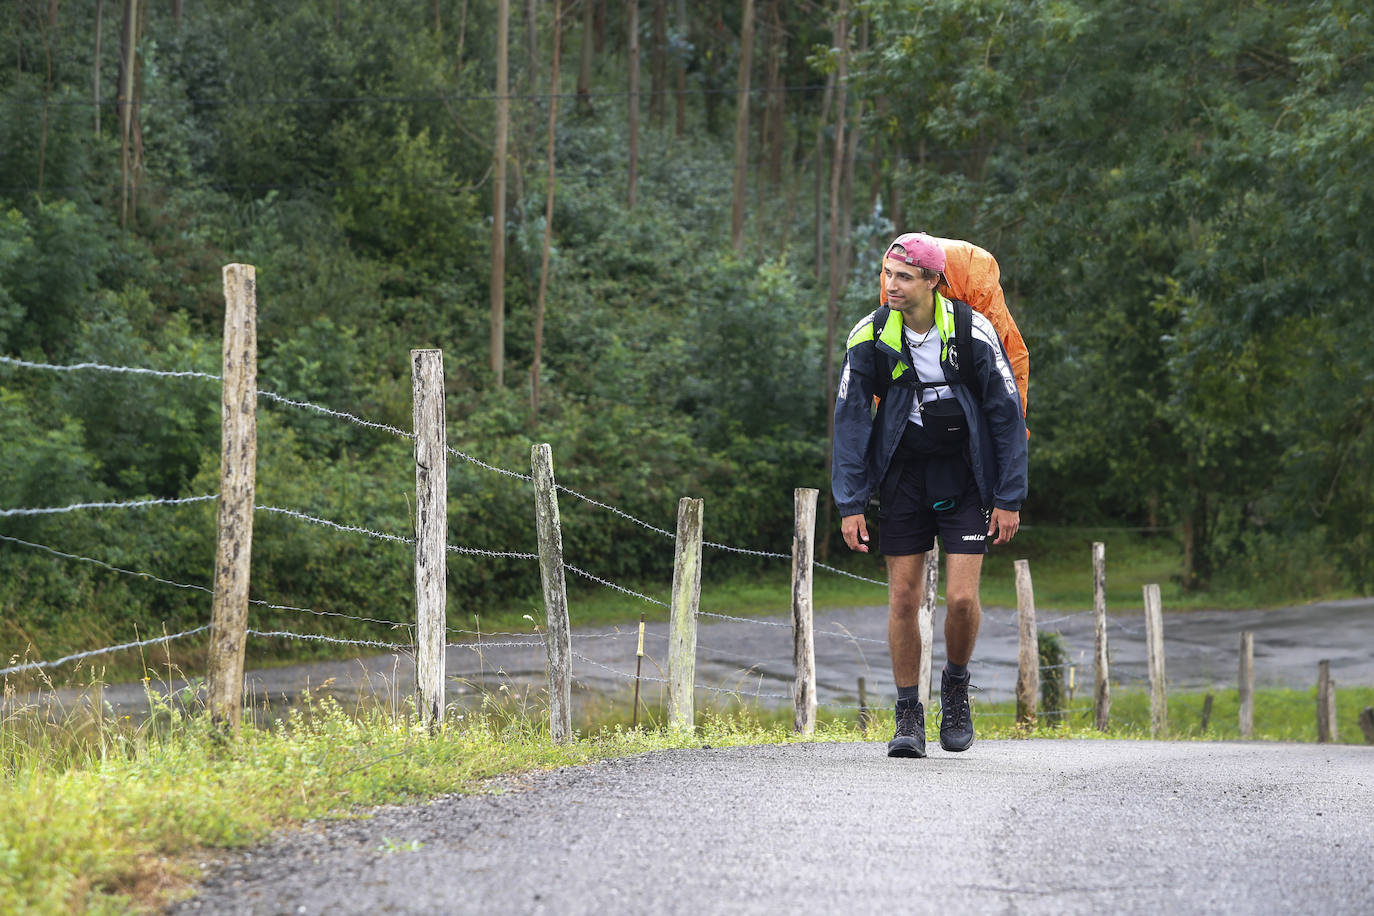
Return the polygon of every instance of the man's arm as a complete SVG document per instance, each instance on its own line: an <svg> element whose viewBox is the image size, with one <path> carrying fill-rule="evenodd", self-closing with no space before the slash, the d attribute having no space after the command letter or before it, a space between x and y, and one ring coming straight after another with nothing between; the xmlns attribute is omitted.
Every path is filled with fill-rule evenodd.
<svg viewBox="0 0 1374 916"><path fill-rule="evenodd" d="M1028 449L1024 416L1018 391L1005 350L988 320L974 312L975 361L983 388L981 401L983 414L992 440L997 471L997 477L988 534L995 535L995 544L1007 543L1019 529L1019 511L1027 491L1028 465Z"/></svg>
<svg viewBox="0 0 1374 916"><path fill-rule="evenodd" d="M867 552L868 535L863 509L875 485L869 479L867 452L874 421L872 403L875 390L873 371L872 317L868 316L854 327L848 338L848 347L837 388L834 412L834 436L832 444L832 495L842 518L842 531L847 545L853 550Z"/></svg>

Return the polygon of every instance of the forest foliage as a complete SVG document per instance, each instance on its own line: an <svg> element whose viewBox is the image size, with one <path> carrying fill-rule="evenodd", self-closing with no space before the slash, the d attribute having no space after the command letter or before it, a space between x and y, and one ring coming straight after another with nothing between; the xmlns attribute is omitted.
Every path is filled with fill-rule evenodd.
<svg viewBox="0 0 1374 916"><path fill-rule="evenodd" d="M625 4L564 0L553 242L538 414L531 411L529 375L546 194L543 139L556 6L549 0L513 4L503 386L488 363L496 5L462 0L381 4L358 0L137 4L130 101L122 100L121 35L129 4L19 0L5 22L0 89L0 356L50 364L96 363L218 373L224 263L253 263L259 275L260 388L409 429L409 349L444 349L450 445L491 465L527 473L530 443L551 442L560 483L670 530L679 496L704 497L708 539L786 553L794 487L826 484L826 362L827 318L845 329L875 305L878 252L895 231L919 229L975 241L998 255L1010 305L1031 351L1029 524L1138 526L1176 531L1185 585L1273 578L1293 590L1374 589L1374 260L1374 22L1364 4L961 0L758 1L750 92L735 93L743 3L642 1L637 196L628 208ZM219 396L214 381L0 367L0 509L209 494L218 488ZM0 652L41 657L208 622L207 596L47 553L33 544L178 582L207 584L214 550L213 503L0 519ZM385 433L262 401L257 501L379 531L409 535L414 482L410 443ZM411 553L403 547L259 512L253 556L254 595L272 603L402 622L412 619ZM494 551L534 551L533 502L526 483L458 459L451 466L450 543ZM614 581L666 583L673 543L592 505L563 500L568 560ZM454 556L448 576L454 605L465 614L538 594L530 562ZM744 243L730 244L735 105L750 105ZM255 608L254 626L380 638L375 625ZM838 201L840 296L829 316L826 231ZM576 99L578 52L590 27L590 91ZM713 570L749 569L750 559L712 556ZM840 95L847 139L833 172Z"/></svg>

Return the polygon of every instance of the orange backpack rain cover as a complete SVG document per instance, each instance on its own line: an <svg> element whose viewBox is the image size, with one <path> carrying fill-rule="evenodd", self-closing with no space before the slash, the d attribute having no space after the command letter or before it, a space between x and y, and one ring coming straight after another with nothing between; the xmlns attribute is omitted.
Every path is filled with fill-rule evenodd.
<svg viewBox="0 0 1374 916"><path fill-rule="evenodd" d="M1006 306L1000 282L1000 271L996 260L987 250L962 240L935 238L946 254L945 280L938 288L942 295L963 301L988 318L1006 349L1019 392L1024 413L1027 407L1029 358L1028 350L1016 325ZM882 282L880 271L880 300L884 305L887 301L886 284Z"/></svg>

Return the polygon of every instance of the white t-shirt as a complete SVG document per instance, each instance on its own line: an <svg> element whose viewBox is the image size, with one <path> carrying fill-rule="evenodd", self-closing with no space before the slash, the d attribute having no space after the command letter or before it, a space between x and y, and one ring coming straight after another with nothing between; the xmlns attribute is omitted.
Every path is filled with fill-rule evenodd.
<svg viewBox="0 0 1374 916"><path fill-rule="evenodd" d="M920 380L927 383L938 381L942 383L937 386L924 388L922 393L913 400L909 421L919 424L923 423L919 407L921 403L952 395L950 387L943 383L945 376L940 364L941 342L938 329L934 326L923 336L904 326L903 331L907 345L912 356L913 366Z"/></svg>

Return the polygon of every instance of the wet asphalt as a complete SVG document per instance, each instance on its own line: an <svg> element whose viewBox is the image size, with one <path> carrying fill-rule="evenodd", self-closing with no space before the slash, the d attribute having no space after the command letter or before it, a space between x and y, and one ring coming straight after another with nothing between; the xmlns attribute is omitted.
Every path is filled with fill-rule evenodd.
<svg viewBox="0 0 1374 916"><path fill-rule="evenodd" d="M1239 675L1240 632L1254 632L1256 686L1310 688L1316 683L1319 660L1329 660L1337 686L1374 686L1374 597L1262 610L1166 612L1163 621L1168 689L1235 689ZM697 650L698 705L748 703L774 707L790 706L793 676L791 616L727 619L704 608L699 620ZM895 698L886 646L886 608L874 606L816 612L815 641L818 702L842 711L858 705L858 679L864 678L869 704L890 705ZM362 699L400 708L414 692L414 665L406 653L366 654L355 659L249 670L245 688L252 706L291 704L308 692L329 692L347 704ZM529 633L486 633L479 642L472 635L456 634L446 656L448 703L472 707L483 694L503 690L524 696L545 687L543 637ZM631 702L636 664L637 628L630 626L573 629L574 713L588 714ZM986 608L972 667L978 701L992 702L1014 698L1018 648L1015 609ZM1143 614L1110 614L1108 633L1112 684L1142 688L1148 683ZM1078 690L1091 690L1094 624L1091 612L1068 613L1042 609L1038 615L1040 629L1062 633ZM643 706L656 711L664 705L668 623L647 624L641 688ZM106 686L103 699L118 713L139 713L148 707L142 684ZM933 653L935 692L944 655L942 605L936 612ZM60 694L68 707L78 703L75 691ZM153 683L163 693L185 685Z"/></svg>

